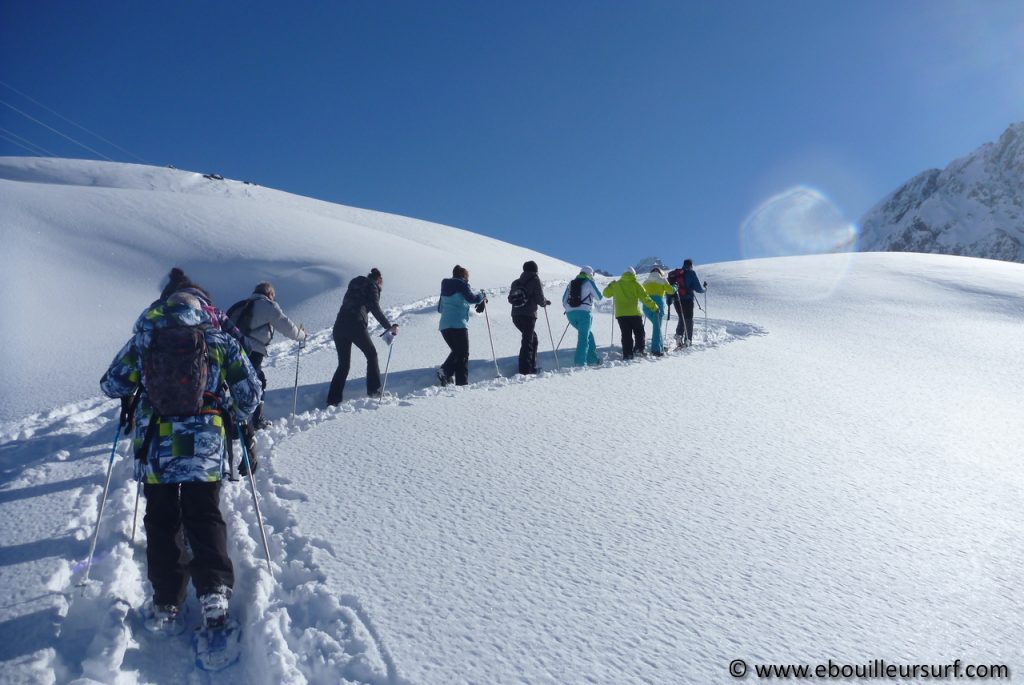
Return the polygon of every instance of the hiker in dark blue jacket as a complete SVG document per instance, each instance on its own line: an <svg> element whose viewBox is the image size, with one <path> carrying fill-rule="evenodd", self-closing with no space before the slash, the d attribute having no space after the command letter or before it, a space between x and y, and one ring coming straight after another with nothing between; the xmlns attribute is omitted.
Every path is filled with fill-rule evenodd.
<svg viewBox="0 0 1024 685"><path fill-rule="evenodd" d="M543 286L538 274L538 265L533 260L523 263L523 271L520 277L512 282L508 297L513 323L521 333L521 345L519 355L519 373L523 375L539 373L536 361L539 342L535 331L539 307L546 307L552 303L545 296Z"/></svg>
<svg viewBox="0 0 1024 685"><path fill-rule="evenodd" d="M456 385L467 385L469 352L468 331L469 310L471 305L476 305L477 312L482 312L487 300L484 291L474 294L468 282L469 272L463 266L457 265L453 268L452 277L444 279L441 284L441 293L437 309L441 314L439 329L451 351L438 372L438 378L442 386L452 383L453 377Z"/></svg>
<svg viewBox="0 0 1024 685"><path fill-rule="evenodd" d="M675 339L678 347L692 346L694 301L694 293L705 293L704 287L693 269L693 259L685 259L682 268L674 270L669 274L669 282L676 288L678 300L682 311L677 327Z"/></svg>

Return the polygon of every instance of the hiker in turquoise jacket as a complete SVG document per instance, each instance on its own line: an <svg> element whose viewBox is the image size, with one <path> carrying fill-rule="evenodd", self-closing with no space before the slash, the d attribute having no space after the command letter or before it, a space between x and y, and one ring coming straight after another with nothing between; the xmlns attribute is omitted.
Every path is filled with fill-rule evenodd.
<svg viewBox="0 0 1024 685"><path fill-rule="evenodd" d="M566 287L562 300L566 315L570 324L578 331L578 338L574 360L575 366L594 365L600 365L601 361L597 354L596 343L592 330L592 311L594 302L604 299L594 280L594 269L589 266L583 266L578 276ZM577 282L579 290L579 300L577 303L571 296L572 288Z"/></svg>
<svg viewBox="0 0 1024 685"><path fill-rule="evenodd" d="M460 265L453 267L452 277L444 279L441 284L441 292L437 309L441 314L439 328L443 338L450 349L450 353L438 371L437 376L442 386L447 385L453 381L459 386L468 384L468 368L469 354L468 323L470 315L470 305L476 305L477 312L482 312L486 302L486 295L482 290L477 293L473 292L468 282L469 271Z"/></svg>
<svg viewBox="0 0 1024 685"><path fill-rule="evenodd" d="M620 328L624 361L632 359L635 352L644 354L645 339L643 319L640 313L640 302L654 311L658 307L637 280L634 268L629 268L620 278L609 283L604 290L603 295L614 298L614 312Z"/></svg>
<svg viewBox="0 0 1024 685"><path fill-rule="evenodd" d="M643 309L644 315L653 323L653 330L651 344L651 353L661 357L664 353L661 325L666 312L665 295L675 294L675 289L667 282L664 270L659 267L653 267L643 285L644 289L657 305L657 309L650 309L646 305Z"/></svg>

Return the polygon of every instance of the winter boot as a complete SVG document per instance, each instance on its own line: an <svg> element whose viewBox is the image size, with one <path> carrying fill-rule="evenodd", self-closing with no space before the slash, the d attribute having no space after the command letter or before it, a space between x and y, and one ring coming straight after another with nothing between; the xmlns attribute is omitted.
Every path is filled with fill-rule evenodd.
<svg viewBox="0 0 1024 685"><path fill-rule="evenodd" d="M202 610L203 627L208 628L215 628L222 627L227 622L229 609L229 601L231 594L231 589L225 586L219 586L199 598Z"/></svg>
<svg viewBox="0 0 1024 685"><path fill-rule="evenodd" d="M146 602L142 610L143 626L148 632L165 635L177 635L184 631L183 613L180 607L174 604L156 605L151 600Z"/></svg>

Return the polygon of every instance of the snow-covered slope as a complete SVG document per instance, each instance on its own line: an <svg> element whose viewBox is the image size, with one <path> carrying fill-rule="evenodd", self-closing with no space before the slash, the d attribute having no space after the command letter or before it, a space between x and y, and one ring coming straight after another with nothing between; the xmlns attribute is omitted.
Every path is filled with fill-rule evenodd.
<svg viewBox="0 0 1024 685"><path fill-rule="evenodd" d="M861 249L868 251L902 251L962 255L1020 262L1024 261L1024 122L1011 125L995 143L988 143L969 155L950 163L944 170L934 169L923 172L886 197L861 219Z"/></svg>
<svg viewBox="0 0 1024 685"><path fill-rule="evenodd" d="M382 304L409 302L436 294L440 280L459 262L470 269L474 286L503 286L519 275L523 261L533 258L550 277L572 278L575 267L532 251L462 230L412 219L318 201L238 181L210 179L201 174L166 168L64 159L0 158L0 286L3 290L4 341L0 359L7 376L0 409L0 418L11 418L94 394L98 377L130 329L130 322L159 292L159 282L172 266L178 265L213 293L222 308L249 294L256 282L271 280L287 313L311 330L331 325L349 279L377 266L385 276Z"/></svg>
<svg viewBox="0 0 1024 685"><path fill-rule="evenodd" d="M566 321L556 307L540 323L543 374L528 378L514 376L519 338L497 283L488 314L470 320L471 384L466 389L434 386L433 369L448 352L437 331L436 292L388 301L389 314L403 326L391 356L388 388L399 396L380 405L366 398L359 356L340 408L321 407L336 361L327 319L316 328L301 360L297 416L290 418L297 349L288 340L272 346L267 359L269 428L257 437L263 459L255 480L268 530L273 575L266 570L252 495L246 483L227 484L222 498L237 579L231 610L243 621L243 660L222 674L202 678L192 669L187 638L157 640L140 631L135 612L146 597L144 532L130 541L136 490L127 445L119 443L90 586L79 588L114 436L118 403L94 395L0 424L0 674L11 683L355 683L379 685L474 683L727 683L732 660L764 664L942 664L1024 665L1024 569L1024 469L1019 330L1024 319L1024 264L935 255L857 254L767 259L697 267L711 285L693 349L625 364L609 346L614 331L610 303L602 303L593 328L607 360L600 369L565 370L572 332L553 355ZM26 269L40 281L71 265L28 251ZM91 380L103 370L136 314L133 304L95 370L72 368ZM105 265L105 244L84 242L75 257ZM81 289L101 291L100 269L80 271ZM491 246L481 241L459 261L485 263ZM159 216L163 203L153 192L136 207ZM550 266L548 297L556 301L565 287ZM275 225L257 223L253 239L273 241ZM138 291L146 303L154 286L145 278ZM65 196L43 193L57 207Z"/></svg>

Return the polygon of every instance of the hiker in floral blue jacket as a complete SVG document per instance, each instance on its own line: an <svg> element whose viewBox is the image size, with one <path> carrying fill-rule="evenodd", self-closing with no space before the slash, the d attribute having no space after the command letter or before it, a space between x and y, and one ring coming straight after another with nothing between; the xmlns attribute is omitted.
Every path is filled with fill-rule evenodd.
<svg viewBox="0 0 1024 685"><path fill-rule="evenodd" d="M111 398L125 398L139 392L134 412L136 467L136 477L143 482L146 497L147 569L154 593L146 612L147 621L172 622L177 618L190 575L206 614L207 606L226 612L234 580L232 564L226 548L226 526L219 509L219 495L227 447L226 422L246 420L258 405L262 394L259 378L235 339L214 327L196 296L179 292L145 311L136 324L135 333L116 356L100 383L102 391ZM198 415L156 417L147 389L146 362L157 330L199 326L207 349L207 376L202 409ZM187 538L191 549L191 561L183 546L182 531Z"/></svg>

